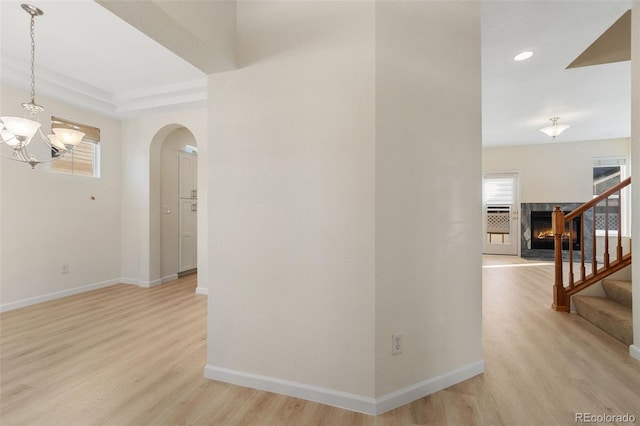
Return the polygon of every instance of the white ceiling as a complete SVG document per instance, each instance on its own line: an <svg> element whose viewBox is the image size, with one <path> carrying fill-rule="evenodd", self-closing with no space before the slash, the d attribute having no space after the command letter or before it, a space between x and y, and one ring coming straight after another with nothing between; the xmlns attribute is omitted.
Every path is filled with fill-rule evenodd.
<svg viewBox="0 0 640 426"><path fill-rule="evenodd" d="M129 117L140 111L167 107L176 103L183 104L204 103L206 99L206 77L204 73L119 18L92 0L58 1L43 1L25 0L44 10L44 15L36 17L36 84L37 94L57 98L119 118ZM30 57L29 16L19 5L23 2L1 0L0 5L1 39L1 58L2 83L29 90Z"/></svg>
<svg viewBox="0 0 640 426"><path fill-rule="evenodd" d="M493 146L552 142L550 138L537 130L549 124L549 117L559 116L561 124L571 124L570 128L557 138L558 142L628 137L630 133L630 62L623 62L565 70L567 66L624 13L631 5L631 0L509 1L493 0L482 3L483 146ZM51 1L29 1L44 10L45 15L36 18L36 55L37 91L39 95L57 98L119 118L125 118L160 108L206 105L206 75L198 69L91 0ZM29 90L29 17L20 7L20 2L1 0L0 5L1 78L3 83ZM524 50L534 50L534 56L527 61L515 62L512 56Z"/></svg>
<svg viewBox="0 0 640 426"><path fill-rule="evenodd" d="M560 116L559 124L571 124L570 128L556 138L556 142L606 139L630 136L631 73L629 61L565 70L567 66L632 6L630 1L582 1L485 1L482 7L482 56L483 146L493 146L552 142L550 138L537 130L550 124L549 117ZM534 56L527 61L515 62L512 57L524 50L533 50Z"/></svg>

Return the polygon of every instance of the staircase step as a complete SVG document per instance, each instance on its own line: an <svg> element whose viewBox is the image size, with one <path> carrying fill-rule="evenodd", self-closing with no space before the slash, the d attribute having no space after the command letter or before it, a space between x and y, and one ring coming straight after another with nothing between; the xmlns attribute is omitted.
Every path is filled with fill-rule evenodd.
<svg viewBox="0 0 640 426"><path fill-rule="evenodd" d="M584 318L624 343L630 346L633 342L633 337L632 310L621 304L607 298L591 296L573 296L573 302L577 313Z"/></svg>
<svg viewBox="0 0 640 426"><path fill-rule="evenodd" d="M632 285L631 281L611 279L604 279L602 282L602 286L608 298L613 300L631 309L632 307Z"/></svg>

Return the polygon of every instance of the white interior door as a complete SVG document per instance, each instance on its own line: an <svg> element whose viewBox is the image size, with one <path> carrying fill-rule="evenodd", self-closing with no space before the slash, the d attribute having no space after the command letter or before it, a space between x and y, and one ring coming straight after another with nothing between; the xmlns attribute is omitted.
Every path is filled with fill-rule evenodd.
<svg viewBox="0 0 640 426"><path fill-rule="evenodd" d="M179 253L179 268L178 272L183 272L197 268L197 227L197 205L195 200L180 199L180 229L179 242L180 246Z"/></svg>
<svg viewBox="0 0 640 426"><path fill-rule="evenodd" d="M518 255L518 246L520 238L519 229L520 224L519 215L518 179L517 173L493 173L484 175L483 182L483 230L484 234L483 253L491 254Z"/></svg>
<svg viewBox="0 0 640 426"><path fill-rule="evenodd" d="M188 271L197 268L197 189L196 185L197 167L197 156L190 154L184 154L180 153L178 158L179 178L179 236L178 259L178 273Z"/></svg>

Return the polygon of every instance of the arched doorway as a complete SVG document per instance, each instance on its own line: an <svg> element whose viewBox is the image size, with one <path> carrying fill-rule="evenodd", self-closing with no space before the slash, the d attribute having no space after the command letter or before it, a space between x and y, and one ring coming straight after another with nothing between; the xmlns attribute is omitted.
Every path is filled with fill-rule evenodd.
<svg viewBox="0 0 640 426"><path fill-rule="evenodd" d="M156 133L150 146L149 239L149 258L150 275L157 278L153 281L158 284L176 279L180 274L194 272L197 267L197 142L192 132L187 128L178 124L172 124L164 127Z"/></svg>

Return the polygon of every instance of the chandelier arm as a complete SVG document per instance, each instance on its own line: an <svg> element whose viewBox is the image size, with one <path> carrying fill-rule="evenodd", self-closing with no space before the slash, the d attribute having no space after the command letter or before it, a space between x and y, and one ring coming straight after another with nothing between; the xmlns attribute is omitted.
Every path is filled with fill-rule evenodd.
<svg viewBox="0 0 640 426"><path fill-rule="evenodd" d="M25 161L19 158L15 158L15 156L9 156L1 152L0 151L0 156L2 157L13 161L22 162L24 163Z"/></svg>
<svg viewBox="0 0 640 426"><path fill-rule="evenodd" d="M26 157L24 157L24 153L20 152L20 155L18 155L18 151L14 151L14 152L19 158L15 158L15 156L9 156L0 152L0 157L6 158L6 159L18 162L25 163L31 163L30 159ZM43 164L52 163L56 160L41 161L37 160L37 164Z"/></svg>
<svg viewBox="0 0 640 426"><path fill-rule="evenodd" d="M48 163L53 162L53 159L52 159L48 161L41 161L36 158L38 157L33 156L29 153L27 145L20 150L24 158L24 162L31 164L32 168L33 168L38 164ZM44 142L48 145L47 140L47 138L43 138ZM42 136L42 133L39 134Z"/></svg>
<svg viewBox="0 0 640 426"><path fill-rule="evenodd" d="M20 150L15 150L13 151L14 157L13 159L17 161L24 162L26 162L27 161L21 148Z"/></svg>
<svg viewBox="0 0 640 426"><path fill-rule="evenodd" d="M54 147L49 140L49 139L42 130L41 126L39 129L38 127L38 133L40 137L50 149Z"/></svg>
<svg viewBox="0 0 640 426"><path fill-rule="evenodd" d="M20 156L21 158L22 156L23 161L28 162L30 158L30 155L28 150L26 146L25 146L16 152L19 152Z"/></svg>

